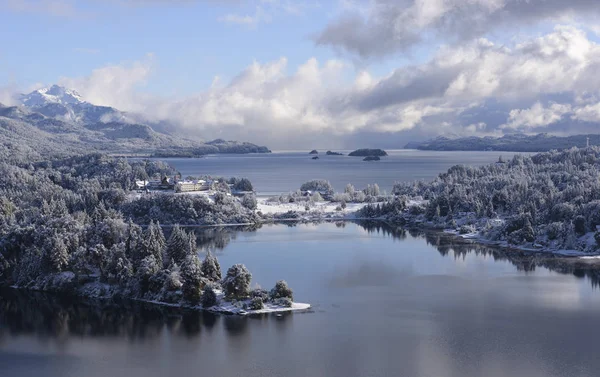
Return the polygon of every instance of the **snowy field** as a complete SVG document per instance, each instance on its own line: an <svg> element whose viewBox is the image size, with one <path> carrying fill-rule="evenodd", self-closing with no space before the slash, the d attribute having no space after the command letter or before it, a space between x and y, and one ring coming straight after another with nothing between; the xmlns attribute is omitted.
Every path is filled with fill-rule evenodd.
<svg viewBox="0 0 600 377"><path fill-rule="evenodd" d="M355 212L367 205L366 203L347 203L346 208L342 210L338 210L339 203L335 203L323 201L311 204L309 213L310 215L321 214L337 215L341 218L348 218L353 216ZM306 202L286 203L268 202L268 197L259 197L257 200L257 210L265 214L272 214L272 215L285 213L292 211L302 214L308 212L305 210Z"/></svg>

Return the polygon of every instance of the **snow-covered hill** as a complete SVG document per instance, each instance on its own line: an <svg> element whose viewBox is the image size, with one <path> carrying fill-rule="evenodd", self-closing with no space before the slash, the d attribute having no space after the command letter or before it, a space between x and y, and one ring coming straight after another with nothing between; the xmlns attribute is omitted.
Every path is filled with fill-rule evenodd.
<svg viewBox="0 0 600 377"><path fill-rule="evenodd" d="M36 90L28 94L21 95L20 102L27 107L42 107L51 104L57 104L66 105L79 104L85 102L82 98L76 91L56 85L53 86Z"/></svg>
<svg viewBox="0 0 600 377"><path fill-rule="evenodd" d="M54 84L53 86L36 90L28 94L24 94L20 96L20 103L25 107L46 116L68 122L82 124L88 124L100 122L116 122L133 123L137 120L132 116L111 107L103 106L98 106L85 101L75 90L62 87Z"/></svg>
<svg viewBox="0 0 600 377"><path fill-rule="evenodd" d="M217 140L207 143L201 140L181 136L174 132L164 131L164 125L156 127L154 123L146 121L142 115L126 113L111 107L95 105L84 100L76 91L59 86L54 85L48 88L39 89L20 96L21 105L8 107L0 104L0 143L8 143L16 148L29 148L27 153L38 151L40 155L82 153L95 151L124 154L147 154L159 156L195 156L218 153L266 153L270 152L267 148L248 143L242 143L234 141Z"/></svg>

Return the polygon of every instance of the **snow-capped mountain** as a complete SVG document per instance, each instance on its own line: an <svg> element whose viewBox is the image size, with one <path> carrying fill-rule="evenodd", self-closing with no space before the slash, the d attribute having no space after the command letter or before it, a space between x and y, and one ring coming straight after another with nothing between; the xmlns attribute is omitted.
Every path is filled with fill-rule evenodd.
<svg viewBox="0 0 600 377"><path fill-rule="evenodd" d="M167 131L171 126L166 122L149 122L141 115L122 112L111 107L95 105L85 101L76 91L55 85L20 96L21 106L4 106L0 103L0 143L28 147L42 155L52 155L60 152L69 153L87 153L95 151L130 154L154 154L162 156L196 156L217 153L269 153L268 148L248 143L220 140L207 143L198 139L190 138Z"/></svg>
<svg viewBox="0 0 600 377"><path fill-rule="evenodd" d="M36 90L28 94L24 94L20 96L20 101L23 106L49 117L72 123L81 124L88 124L114 122L132 123L136 121L125 113L111 107L103 106L98 106L85 101L75 90L62 87L54 84L53 86Z"/></svg>
<svg viewBox="0 0 600 377"><path fill-rule="evenodd" d="M53 86L36 90L28 94L23 94L20 99L22 104L27 107L42 107L51 104L71 105L85 102L82 98L76 91L56 85Z"/></svg>

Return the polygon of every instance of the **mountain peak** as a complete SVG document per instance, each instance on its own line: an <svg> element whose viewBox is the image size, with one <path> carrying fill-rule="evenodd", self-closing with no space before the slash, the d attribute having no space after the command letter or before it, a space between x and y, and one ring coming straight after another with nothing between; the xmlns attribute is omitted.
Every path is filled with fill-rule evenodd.
<svg viewBox="0 0 600 377"><path fill-rule="evenodd" d="M28 107L39 107L55 103L64 105L82 103L84 102L81 96L74 90L65 88L58 85L52 85L51 87L43 88L34 91L28 94L22 95L20 99L22 104Z"/></svg>

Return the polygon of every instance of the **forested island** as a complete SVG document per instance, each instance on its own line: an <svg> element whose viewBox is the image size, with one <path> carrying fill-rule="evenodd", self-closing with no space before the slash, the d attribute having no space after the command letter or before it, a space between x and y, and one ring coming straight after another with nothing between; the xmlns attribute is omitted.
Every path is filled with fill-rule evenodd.
<svg viewBox="0 0 600 377"><path fill-rule="evenodd" d="M389 155L384 150L380 149L358 149L348 154L350 155L347 156L358 157L381 157Z"/></svg>
<svg viewBox="0 0 600 377"><path fill-rule="evenodd" d="M600 145L600 135L596 134L561 136L556 136L543 133L538 135L511 134L500 137L478 137L474 136L461 138L456 138L438 137L434 139L422 142L410 142L403 148L410 149L441 151L502 151L525 152L544 152L554 150L561 150L576 147L582 148L591 145Z"/></svg>

